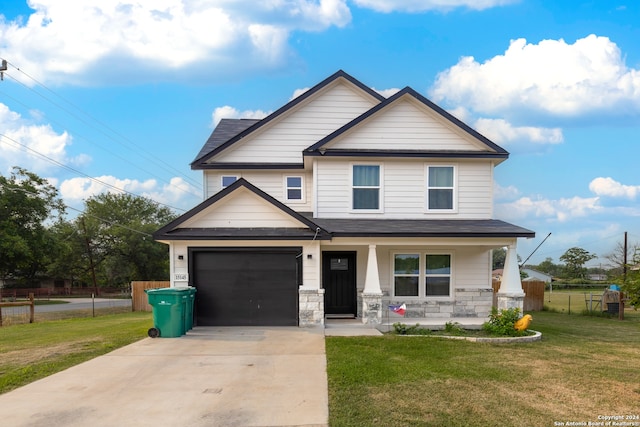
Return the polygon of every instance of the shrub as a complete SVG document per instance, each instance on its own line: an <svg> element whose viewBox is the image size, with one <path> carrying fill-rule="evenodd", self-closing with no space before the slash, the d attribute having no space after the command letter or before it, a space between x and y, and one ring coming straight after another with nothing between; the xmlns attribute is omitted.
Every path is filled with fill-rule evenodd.
<svg viewBox="0 0 640 427"><path fill-rule="evenodd" d="M514 324L521 318L519 308L503 309L499 311L494 307L490 315L489 320L483 324L483 330L492 335L501 336L519 336L528 335L527 331L519 331L515 329Z"/></svg>
<svg viewBox="0 0 640 427"><path fill-rule="evenodd" d="M399 335L427 335L431 334L431 330L421 327L418 323L413 326L408 326L402 323L397 322L393 324L395 333Z"/></svg>
<svg viewBox="0 0 640 427"><path fill-rule="evenodd" d="M454 335L465 335L466 333L464 329L462 327L458 322L447 322L445 325L444 331L449 334Z"/></svg>

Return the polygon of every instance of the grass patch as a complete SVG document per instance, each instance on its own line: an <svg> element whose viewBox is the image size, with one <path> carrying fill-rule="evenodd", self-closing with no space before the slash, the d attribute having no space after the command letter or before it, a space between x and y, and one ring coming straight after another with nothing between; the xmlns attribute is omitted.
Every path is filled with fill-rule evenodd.
<svg viewBox="0 0 640 427"><path fill-rule="evenodd" d="M640 400L640 318L634 317L624 322L599 317L567 316L559 313L535 312L531 328L543 332L543 340L535 343L507 344L488 344L435 338L386 336L380 337L327 337L326 342L331 427L375 425L396 426L489 426L553 425L555 421L598 421L597 416L608 414L637 414Z"/></svg>
<svg viewBox="0 0 640 427"><path fill-rule="evenodd" d="M70 367L146 337L146 331L153 324L151 313L129 311L125 314L105 315L98 317L86 317L16 325L0 328L0 394Z"/></svg>

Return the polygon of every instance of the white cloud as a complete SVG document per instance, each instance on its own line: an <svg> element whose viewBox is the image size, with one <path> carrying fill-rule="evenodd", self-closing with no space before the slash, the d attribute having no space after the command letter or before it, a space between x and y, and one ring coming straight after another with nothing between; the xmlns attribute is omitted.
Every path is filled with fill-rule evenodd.
<svg viewBox="0 0 640 427"><path fill-rule="evenodd" d="M372 88L372 89L386 98L388 98L392 96L396 93L400 91L402 89L395 88L383 89L377 90L379 89Z"/></svg>
<svg viewBox="0 0 640 427"><path fill-rule="evenodd" d="M76 204L96 195L104 193L121 193L125 191L145 197L158 202L173 206L192 206L198 190L179 177L173 177L168 184L162 184L154 179L150 179L143 181L126 178L122 179L109 175L96 177L93 179L82 177L71 178L60 183L59 189L61 197L68 203Z"/></svg>
<svg viewBox="0 0 640 427"><path fill-rule="evenodd" d="M589 188L593 193L599 196L604 196L621 198L625 198L633 200L640 192L640 186L625 185L620 183L609 177L598 177L591 181Z"/></svg>
<svg viewBox="0 0 640 427"><path fill-rule="evenodd" d="M381 12L387 13L396 11L407 12L420 12L432 10L448 11L459 7L463 7L476 10L481 10L489 8L511 4L518 2L520 0L404 0L400 1L396 0L353 0L356 5L363 8L369 8Z"/></svg>
<svg viewBox="0 0 640 427"><path fill-rule="evenodd" d="M506 219L517 219L529 217L543 218L550 220L556 220L560 222L565 222L571 219L579 217L583 217L601 210L598 197L588 198L577 197L563 198L555 200L540 198L522 197L512 202L502 203L496 205L496 216Z"/></svg>
<svg viewBox="0 0 640 427"><path fill-rule="evenodd" d="M504 187L494 182L494 198L497 200L511 200L515 198L520 195L520 191L516 187L512 185Z"/></svg>
<svg viewBox="0 0 640 427"><path fill-rule="evenodd" d="M100 81L125 82L176 79L191 81L195 78L237 74L244 71L282 66L289 55L288 36L293 31L319 31L332 26L343 27L351 21L351 14L345 0L209 1L156 0L152 2L134 2L127 4L113 0L84 0L80 2L62 2L55 0L33 0L28 3L33 11L26 21L0 21L0 38L3 42L3 57L41 82L91 84ZM20 79L20 73L10 68L9 73Z"/></svg>
<svg viewBox="0 0 640 427"><path fill-rule="evenodd" d="M310 89L310 87L306 87L304 88L296 89L293 94L290 98L289 101L290 101L298 97L306 92Z"/></svg>
<svg viewBox="0 0 640 427"><path fill-rule="evenodd" d="M217 107L212 114L212 126L214 127L218 124L221 119L226 118L233 118L237 119L242 118L261 119L267 116L271 112L265 112L261 110L250 110L240 111L230 106Z"/></svg>
<svg viewBox="0 0 640 427"><path fill-rule="evenodd" d="M54 162L77 165L89 163L90 159L86 154L71 158L67 151L72 142L71 136L66 132L58 133L49 125L38 124L29 119L22 117L19 113L12 111L5 105L0 102L0 133L4 136L0 136L0 171L5 171L14 166L22 166L38 174L45 173L57 167Z"/></svg>
<svg viewBox="0 0 640 427"><path fill-rule="evenodd" d="M474 127L477 131L498 144L521 141L525 141L540 144L557 144L563 142L563 134L561 128L551 128L524 126L515 126L503 119L495 119L481 118L475 122Z"/></svg>
<svg viewBox="0 0 640 427"><path fill-rule="evenodd" d="M482 63L469 56L461 58L457 64L439 74L430 94L438 102L448 101L455 105L460 104L481 113L506 115L523 110L551 115L576 116L591 113L614 111L619 114L640 111L640 70L626 67L623 55L617 45L606 37L590 35L569 45L563 40L544 40L536 44L528 44L525 39L513 40L503 55L496 56Z"/></svg>

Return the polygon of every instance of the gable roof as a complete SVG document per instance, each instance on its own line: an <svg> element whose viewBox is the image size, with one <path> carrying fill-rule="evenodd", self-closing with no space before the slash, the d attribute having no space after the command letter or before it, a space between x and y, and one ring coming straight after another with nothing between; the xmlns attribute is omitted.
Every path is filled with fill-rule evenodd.
<svg viewBox="0 0 640 427"><path fill-rule="evenodd" d="M263 191L248 182L244 178L240 178L232 184L158 230L153 235L154 240L174 240L197 239L205 237L209 239L215 238L224 239L233 238L270 239L329 239L328 233L308 218L285 205ZM304 225L304 228L287 228L283 227L271 228L206 228L180 227L186 222L215 204L234 192L243 188L246 189Z"/></svg>
<svg viewBox="0 0 640 427"><path fill-rule="evenodd" d="M406 87L350 122L325 137L313 145L304 150L303 155L308 156L370 156L383 155L387 157L409 156L450 157L485 157L501 159L507 159L509 155L507 151L473 129L410 87ZM360 149L355 150L341 149L333 149L326 147L332 142L349 131L353 129L371 117L389 108L400 99L406 96L411 97L434 112L448 122L460 129L486 148L485 151L431 150L399 150L392 147L382 150Z"/></svg>
<svg viewBox="0 0 640 427"><path fill-rule="evenodd" d="M340 70L297 97L266 117L239 131L224 142L217 144L212 143L209 147L212 150L207 150L207 144L213 137L214 131L196 159L191 164L191 168L195 170L200 169L207 169L206 164L207 160L239 141L248 135L256 131L274 120L309 98L338 79L344 79L379 101L384 101L385 97L354 78L342 70ZM224 135L221 131L220 136Z"/></svg>

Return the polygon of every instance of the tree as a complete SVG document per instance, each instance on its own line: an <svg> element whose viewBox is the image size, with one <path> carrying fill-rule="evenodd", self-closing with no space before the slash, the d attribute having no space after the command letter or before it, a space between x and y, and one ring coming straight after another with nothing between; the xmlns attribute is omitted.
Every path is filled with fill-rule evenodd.
<svg viewBox="0 0 640 427"><path fill-rule="evenodd" d="M625 250L623 242L618 242L616 246L613 251L604 257L609 261L611 269L610 274L617 276L622 276L624 271L625 259L629 263L634 255L640 248L637 244L628 245L627 249L626 258L625 255Z"/></svg>
<svg viewBox="0 0 640 427"><path fill-rule="evenodd" d="M18 167L14 167L9 177L0 175L0 254L0 278L4 279L13 278L25 285L33 285L37 275L45 270L54 244L54 240L45 225L47 221L58 219L65 213L64 205L58 195L57 190L44 179L33 173Z"/></svg>
<svg viewBox="0 0 640 427"><path fill-rule="evenodd" d="M556 264L552 261L554 260L550 257L546 257L545 260L536 266L531 267L536 270L550 275L553 277L558 277L562 275L564 269L562 265Z"/></svg>
<svg viewBox="0 0 640 427"><path fill-rule="evenodd" d="M640 305L640 249L636 248L631 261L630 269L628 270L626 278L623 277L619 282L621 284L621 288L628 300L630 305L637 309Z"/></svg>
<svg viewBox="0 0 640 427"><path fill-rule="evenodd" d="M560 258L561 261L565 262L566 266L566 273L569 278L583 278L585 273L584 264L590 260L596 258L596 255L578 247L574 247L567 250Z"/></svg>
<svg viewBox="0 0 640 427"><path fill-rule="evenodd" d="M504 268L504 265L506 257L506 249L504 248L497 248L492 251L492 257L493 261L492 266L492 270L500 269Z"/></svg>
<svg viewBox="0 0 640 427"><path fill-rule="evenodd" d="M108 193L95 196L86 201L85 212L75 223L79 234L85 241L85 252L91 256L99 282L111 286L125 285L134 280L166 280L169 275L168 247L153 240L152 233L160 227L175 218L175 214L170 210L147 199L126 194L115 194ZM85 280L89 281L89 276L86 272Z"/></svg>

